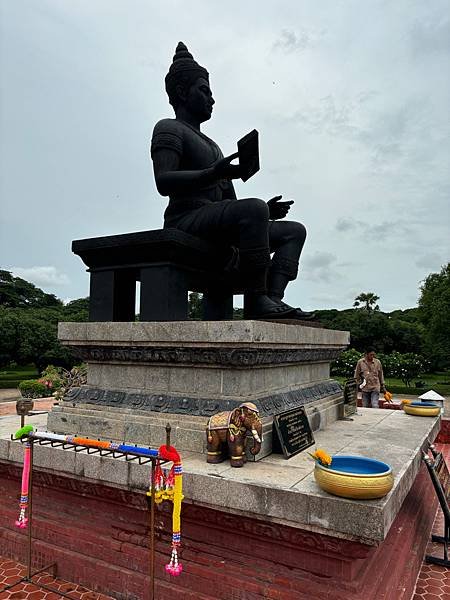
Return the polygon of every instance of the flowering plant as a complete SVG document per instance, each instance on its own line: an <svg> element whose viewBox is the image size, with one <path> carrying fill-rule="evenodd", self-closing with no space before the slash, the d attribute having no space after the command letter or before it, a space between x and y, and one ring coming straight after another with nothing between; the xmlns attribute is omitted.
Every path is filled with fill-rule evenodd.
<svg viewBox="0 0 450 600"><path fill-rule="evenodd" d="M53 381L49 379L41 378L37 380L39 381L37 382L41 383L47 387L48 389L53 388Z"/></svg>
<svg viewBox="0 0 450 600"><path fill-rule="evenodd" d="M322 466L327 467L331 466L332 460L331 456L321 449L317 449L314 453L308 453L314 460L319 462Z"/></svg>
<svg viewBox="0 0 450 600"><path fill-rule="evenodd" d="M85 364L81 364L81 365L73 367L70 371L62 368L60 370L60 385L53 394L53 395L57 401L61 400L73 387L79 387L82 385L86 384L87 378L87 368Z"/></svg>

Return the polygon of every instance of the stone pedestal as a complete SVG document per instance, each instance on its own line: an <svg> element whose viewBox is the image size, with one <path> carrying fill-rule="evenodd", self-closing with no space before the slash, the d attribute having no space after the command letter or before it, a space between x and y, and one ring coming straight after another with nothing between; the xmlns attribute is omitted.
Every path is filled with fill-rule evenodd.
<svg viewBox="0 0 450 600"><path fill-rule="evenodd" d="M185 322L133 323L60 323L58 338L88 364L88 384L72 392L49 415L49 429L63 433L77 432L81 434L150 445L163 440L163 430L167 421L172 424L173 441L180 450L202 452L205 448L205 428L209 416L223 410L232 410L245 401L255 402L263 420L265 441L258 459L270 454L273 415L302 405L306 408L313 430L321 429L339 417L342 403L342 392L338 383L330 379L329 364L348 346L349 332L327 330L308 326L256 321Z"/></svg>
<svg viewBox="0 0 450 600"><path fill-rule="evenodd" d="M163 569L170 557L171 502L165 502L156 506L156 600L268 600L410 600L424 554L437 504L436 494L420 457L439 430L439 417L415 417L396 410L360 409L352 422L337 421L316 435L317 445L334 454L362 454L391 464L395 482L390 494L378 500L354 501L330 495L319 489L314 480L314 464L305 451L288 460L276 454L238 470L228 464L208 465L201 454L183 452L183 489L181 549L182 575L174 579ZM33 491L33 569L56 562L59 576L122 600L149 600L149 512L147 498L150 467L132 461L36 444L34 454ZM14 526L17 516L24 447L9 436L17 427L17 415L0 422L0 543L2 556L25 561L27 532ZM39 429L45 429L45 415L35 415L28 420Z"/></svg>

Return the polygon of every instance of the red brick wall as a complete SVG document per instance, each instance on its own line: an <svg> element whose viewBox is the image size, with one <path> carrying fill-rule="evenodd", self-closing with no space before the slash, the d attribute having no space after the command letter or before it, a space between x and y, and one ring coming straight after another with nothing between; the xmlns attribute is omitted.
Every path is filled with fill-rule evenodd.
<svg viewBox="0 0 450 600"><path fill-rule="evenodd" d="M156 599L173 600L410 600L435 512L436 503L428 474L423 470L419 475L384 543L378 547L365 545L184 503L182 513L182 561L185 571L176 579L165 574L164 565L169 559L171 516L167 507L157 510ZM57 560L59 576L121 599L145 600L149 598L149 513L144 495L108 487L96 482L55 475L41 470L34 470L34 508L35 564L40 567ZM25 533L14 527L20 490L20 468L0 461L0 554L25 562Z"/></svg>
<svg viewBox="0 0 450 600"><path fill-rule="evenodd" d="M450 419L441 418L441 426L440 431L437 437L436 438L435 443L448 444L450 444Z"/></svg>

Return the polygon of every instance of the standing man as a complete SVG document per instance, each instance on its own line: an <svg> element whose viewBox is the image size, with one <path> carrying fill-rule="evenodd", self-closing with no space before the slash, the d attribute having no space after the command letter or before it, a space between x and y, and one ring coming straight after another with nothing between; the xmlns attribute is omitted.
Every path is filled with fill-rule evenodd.
<svg viewBox="0 0 450 600"><path fill-rule="evenodd" d="M375 356L375 349L372 347L368 347L365 352L364 356L357 362L354 377L362 394L362 403L363 407L367 407L378 408L379 404L379 393L386 393L382 364Z"/></svg>

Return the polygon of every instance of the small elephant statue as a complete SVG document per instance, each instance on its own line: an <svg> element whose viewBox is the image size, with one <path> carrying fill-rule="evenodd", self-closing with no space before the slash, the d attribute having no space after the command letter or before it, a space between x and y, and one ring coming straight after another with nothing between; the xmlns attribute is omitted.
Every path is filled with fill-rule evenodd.
<svg viewBox="0 0 450 600"><path fill-rule="evenodd" d="M207 462L212 464L221 463L228 455L230 458L230 463L232 467L242 467L246 460L245 453L245 444L247 432L251 432L254 441L250 452L254 455L258 454L261 448L262 438L262 425L256 405L250 402L245 402L232 411L226 411L218 413L210 417L207 427Z"/></svg>

